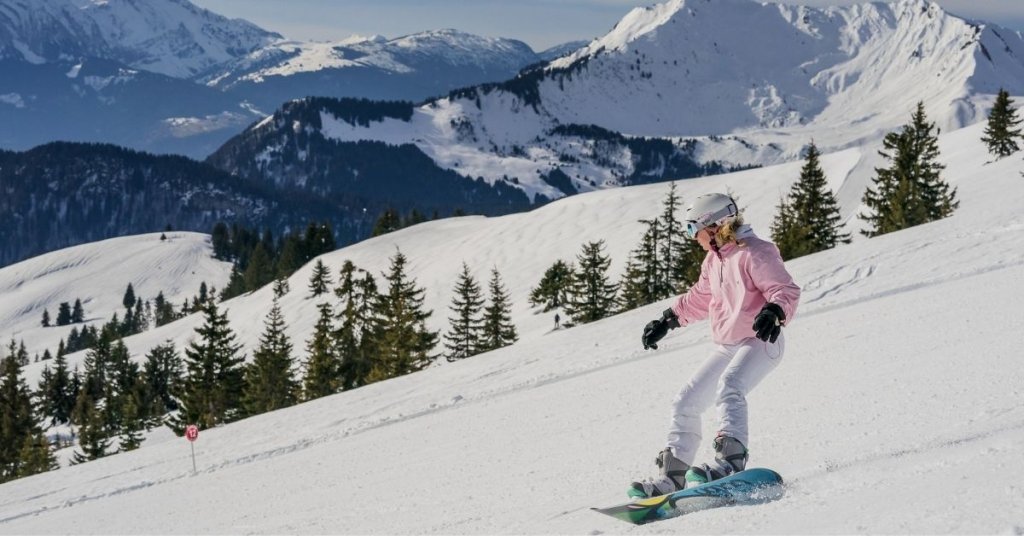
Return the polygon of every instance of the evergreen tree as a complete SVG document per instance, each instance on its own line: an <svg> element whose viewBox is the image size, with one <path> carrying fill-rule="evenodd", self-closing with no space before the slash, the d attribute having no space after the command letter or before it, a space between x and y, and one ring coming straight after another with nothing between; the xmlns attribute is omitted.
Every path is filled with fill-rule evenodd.
<svg viewBox="0 0 1024 536"><path fill-rule="evenodd" d="M61 302L59 305L57 317L56 321L58 326L62 326L70 324L72 321L71 319L72 317L70 304L67 302Z"/></svg>
<svg viewBox="0 0 1024 536"><path fill-rule="evenodd" d="M154 300L154 323L156 327L164 325L173 321L177 318L177 314L175 313L173 304L166 300L161 290Z"/></svg>
<svg viewBox="0 0 1024 536"><path fill-rule="evenodd" d="M211 240L215 259L224 261L228 261L232 259L231 250L231 240L228 226L223 222L217 222L214 226L211 235Z"/></svg>
<svg viewBox="0 0 1024 536"><path fill-rule="evenodd" d="M371 237L375 237L395 231L401 228L401 219L398 211L392 208L388 208L377 219L371 233Z"/></svg>
<svg viewBox="0 0 1024 536"><path fill-rule="evenodd" d="M334 349L334 342L332 336L333 328L333 310L329 303L323 302L318 305L319 315L312 337L307 341L307 351L306 372L303 383L304 399L309 400L330 395L339 391L340 383L339 361Z"/></svg>
<svg viewBox="0 0 1024 536"><path fill-rule="evenodd" d="M661 294L663 288L662 273L658 255L659 234L660 230L659 220L641 220L647 227L640 243L630 254L620 285L621 290L619 304L622 310L628 310L652 303L666 297Z"/></svg>
<svg viewBox="0 0 1024 536"><path fill-rule="evenodd" d="M274 297L278 299L288 293L290 289L289 281L287 277L280 277L274 281L273 292Z"/></svg>
<svg viewBox="0 0 1024 536"><path fill-rule="evenodd" d="M135 304L136 300L135 292L131 283L129 283L125 292L123 296L122 303L125 308L128 309L132 308Z"/></svg>
<svg viewBox="0 0 1024 536"><path fill-rule="evenodd" d="M874 188L869 187L862 200L874 213L860 216L871 225L871 229L862 232L867 236L876 236L943 218L951 214L959 204L955 199L956 189L951 189L939 176L945 166L936 162L939 155L937 141L938 133L934 124L926 121L923 102L918 104L911 123L903 127L901 131L890 133L883 140L883 150L878 153L892 163L889 168L876 168L877 176L874 180Z"/></svg>
<svg viewBox="0 0 1024 536"><path fill-rule="evenodd" d="M518 338L517 330L511 320L511 301L497 268L492 268L491 278L489 282L489 302L484 309L483 322L483 334L481 351L488 351L504 347L513 344Z"/></svg>
<svg viewBox="0 0 1024 536"><path fill-rule="evenodd" d="M253 354L253 361L246 369L246 386L244 395L244 406L249 415L253 415L276 410L293 405L297 402L299 386L294 376L293 365L294 359L292 353L293 347L286 333L286 325L278 301L275 299L265 322L265 329Z"/></svg>
<svg viewBox="0 0 1024 536"><path fill-rule="evenodd" d="M314 267L310 280L309 287L313 297L317 297L325 293L333 282L328 269L321 259L318 259Z"/></svg>
<svg viewBox="0 0 1024 536"><path fill-rule="evenodd" d="M143 366L143 380L146 386L144 391L147 395L143 402L143 413L153 416L159 416L179 408L177 397L182 393L184 380L183 362L172 341L167 341L150 349L146 356L146 360Z"/></svg>
<svg viewBox="0 0 1024 536"><path fill-rule="evenodd" d="M110 378L106 386L106 410L109 425L111 430L124 430L130 422L125 410L130 406L135 413L134 418L138 420L143 386L138 364L131 360L129 352L123 341L119 339L111 346Z"/></svg>
<svg viewBox="0 0 1024 536"><path fill-rule="evenodd" d="M91 397L88 390L82 389L76 403L75 411L81 424L78 431L79 450L74 451L71 461L73 465L82 463L106 456L111 445L108 436L102 412L98 409L96 403Z"/></svg>
<svg viewBox="0 0 1024 536"><path fill-rule="evenodd" d="M376 325L375 334L379 359L368 381L375 381L400 376L423 369L431 363L434 357L428 354L437 344L438 333L427 330L426 321L432 312L423 310L425 289L417 288L415 282L406 272L407 259L399 250L392 259L389 271L385 276L388 286L387 291L378 296L375 313Z"/></svg>
<svg viewBox="0 0 1024 536"><path fill-rule="evenodd" d="M80 323L84 321L84 309L80 300L81 299L76 299L73 308L71 315L71 323Z"/></svg>
<svg viewBox="0 0 1024 536"><path fill-rule="evenodd" d="M571 282L572 268L562 260L558 260L547 269L537 287L530 291L529 301L532 306L543 306L543 311L546 312L562 306L566 303L568 290Z"/></svg>
<svg viewBox="0 0 1024 536"><path fill-rule="evenodd" d="M274 273L272 261L262 242L257 245L252 254L244 274L245 291L250 292L258 289L274 280Z"/></svg>
<svg viewBox="0 0 1024 536"><path fill-rule="evenodd" d="M682 201L676 193L676 186L673 181L663 203L663 210L659 220L661 227L655 238L658 248L658 256L653 260L659 268L659 275L654 281L654 294L659 300L674 294L675 288L679 286L683 276L682 271L684 250L686 246L686 240L684 235L681 231L683 227L681 221L676 217L676 213Z"/></svg>
<svg viewBox="0 0 1024 536"><path fill-rule="evenodd" d="M32 435L25 438L22 448L19 455L20 463L16 477L20 478L58 469L59 465L52 448L45 436L40 430Z"/></svg>
<svg viewBox="0 0 1024 536"><path fill-rule="evenodd" d="M480 287L472 276L467 265L463 263L462 270L457 279L454 294L450 308L454 316L449 317L450 329L445 335L446 358L450 362L469 357L482 351L483 320L481 314L484 304Z"/></svg>
<svg viewBox="0 0 1024 536"><path fill-rule="evenodd" d="M1009 98L1009 93L1001 88L989 116L987 125L982 140L988 147L990 153L1000 158L1009 156L1020 150L1017 139L1022 137L1022 129L1017 127L1023 122L1017 115L1013 100Z"/></svg>
<svg viewBox="0 0 1024 536"><path fill-rule="evenodd" d="M770 231L773 241L778 247L784 259L789 259L833 248L840 243L850 243L849 234L842 232L842 224L837 201L828 186L826 177L820 165L820 153L812 141L807 152L806 160L798 180L791 188L787 200L781 201Z"/></svg>
<svg viewBox="0 0 1024 536"><path fill-rule="evenodd" d="M339 283L334 293L342 302L337 318L339 322L338 328L334 335L337 355L340 365L341 389L346 390L365 385L373 367L375 349L373 313L378 297L376 282L371 273L358 268L350 261L346 261L341 269Z"/></svg>
<svg viewBox="0 0 1024 536"><path fill-rule="evenodd" d="M44 310L41 323L42 327L50 327L51 323L51 320L50 315L47 309L44 309Z"/></svg>
<svg viewBox="0 0 1024 536"><path fill-rule="evenodd" d="M578 269L573 275L566 311L574 323L588 323L612 315L615 310L617 284L610 283L607 272L611 261L610 257L604 254L604 240L586 243L577 257Z"/></svg>
<svg viewBox="0 0 1024 536"><path fill-rule="evenodd" d="M244 275L237 263L233 266L229 277L229 281L221 293L221 299L225 300L244 294L246 291L246 284Z"/></svg>
<svg viewBox="0 0 1024 536"><path fill-rule="evenodd" d="M285 236L279 249L280 253L277 260L276 274L279 279L284 279L294 273L304 262L302 250L303 250L302 241L301 237L295 234L290 234Z"/></svg>
<svg viewBox="0 0 1024 536"><path fill-rule="evenodd" d="M204 306L205 323L196 329L196 338L185 351L187 372L183 387L181 410L176 428L182 429L188 424L197 424L202 430L233 420L240 415L242 393L244 385L243 368L244 356L239 356L240 346L235 343L235 335L231 329L226 314L219 311L214 300L209 300Z"/></svg>
<svg viewBox="0 0 1024 536"><path fill-rule="evenodd" d="M144 427L144 419L137 400L135 397L128 397L123 400L123 405L121 410L123 418L118 452L123 452L137 449L141 444L143 440L142 431Z"/></svg>
<svg viewBox="0 0 1024 536"><path fill-rule="evenodd" d="M22 461L21 451L25 441L41 433L34 417L31 392L22 375L22 367L14 351L0 361L0 483L16 478L20 474Z"/></svg>
<svg viewBox="0 0 1024 536"><path fill-rule="evenodd" d="M54 370L49 375L49 381L41 382L40 397L42 402L41 409L45 417L49 418L51 425L65 424L70 422L71 414L74 407L76 393L72 393L72 378L67 366L67 362L64 354L59 351L54 363Z"/></svg>

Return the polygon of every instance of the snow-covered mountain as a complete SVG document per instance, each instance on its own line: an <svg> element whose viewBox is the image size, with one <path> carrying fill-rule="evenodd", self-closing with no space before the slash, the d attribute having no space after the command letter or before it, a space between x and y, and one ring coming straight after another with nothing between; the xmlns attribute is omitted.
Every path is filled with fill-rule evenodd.
<svg viewBox="0 0 1024 536"><path fill-rule="evenodd" d="M0 67L6 76L0 78L0 148L23 150L51 141L107 142L158 153L177 153L199 158L207 156L228 139L288 100L314 95L419 101L465 86L511 78L523 68L543 60L521 41L485 38L453 30L430 31L389 40L379 36L324 43L290 41L241 19L231 20L181 0L0 0Z"/></svg>
<svg viewBox="0 0 1024 536"><path fill-rule="evenodd" d="M360 125L324 109L322 127L310 129L331 141L377 140L392 144L415 144L441 167L494 183L513 179L529 195L561 196L566 192L546 180L556 169L580 191L618 186L639 172L656 180L680 176L644 167L645 159L620 140L608 147L609 136L657 137L665 147L658 157L682 153L703 163L766 164L794 159L812 139L827 151L869 143L905 123L917 102L923 101L930 119L947 131L983 119L994 93L1002 86L1013 94L1024 94L1024 41L1020 33L989 24L964 20L925 0L903 0L819 9L737 0L672 0L647 8L637 8L624 17L610 33L578 51L502 83L467 88L419 106L404 118L386 117ZM264 142L247 156L253 162L278 152L283 138L268 133L276 124L265 121L251 127L250 137L266 134Z"/></svg>
<svg viewBox="0 0 1024 536"><path fill-rule="evenodd" d="M421 100L427 96L442 95L453 89L488 81L504 80L514 76L524 67L542 60L527 44L517 40L487 38L449 29L423 32L393 39L376 36L366 38L354 37L338 42L309 42L281 41L254 51L242 58L223 64L199 80L208 84L270 109L299 96L370 97L376 100Z"/></svg>
<svg viewBox="0 0 1024 536"><path fill-rule="evenodd" d="M627 482L655 471L653 456L662 446L672 396L714 348L704 323L673 331L657 352L640 350L639 331L667 305L660 303L576 328L551 332L552 318L527 307L526 294L550 262L575 256L582 242L604 238L617 275L644 230L638 220L658 211L667 186L649 185L590 193L561 200L529 213L493 218L470 217L426 223L321 256L333 270L346 259L379 274L398 245L409 258L412 275L426 288L433 328L443 327L454 277L464 260L479 280L497 266L510 288L521 341L511 347L202 432L195 447L198 472L193 473L187 441L160 434L134 451L1 485L0 526L6 533L169 533L173 532L332 533L511 533L570 534L666 531L693 533L1017 533L1024 513L1019 474L1024 452L1024 395L1015 336L1020 330L1015 299L1024 289L1024 190L1019 186L1024 163L1018 156L993 162L980 141L981 124L943 135L940 144L946 177L957 190L962 205L951 218L797 259L787 265L804 291L798 313L786 330L787 352L781 365L751 394L751 464L777 469L787 481L786 498L771 504L711 511L636 529L587 509L624 501ZM684 202L708 191L734 190L756 230L765 235L779 195L798 177L799 163L679 182ZM315 322L316 303L305 290L312 266L297 271L281 304L295 347L301 349ZM270 288L225 302L233 328L251 353L271 301ZM191 317L126 340L135 358L167 338L186 343L199 319ZM825 155L822 166L836 191L872 146ZM25 369L33 385L43 365L34 363ZM842 206L844 217L860 211L855 202ZM709 418L704 425L705 438L715 433Z"/></svg>
<svg viewBox="0 0 1024 536"><path fill-rule="evenodd" d="M180 78L192 78L213 67L243 56L256 49L278 41L283 37L240 19L230 19L198 7L186 0L1 0L0 5L0 58L17 58L34 64L90 57L114 60L134 68Z"/></svg>

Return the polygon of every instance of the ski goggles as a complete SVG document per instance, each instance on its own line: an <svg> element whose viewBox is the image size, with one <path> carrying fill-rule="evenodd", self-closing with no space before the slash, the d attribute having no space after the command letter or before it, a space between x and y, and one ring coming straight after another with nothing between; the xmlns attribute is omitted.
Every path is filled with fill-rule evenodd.
<svg viewBox="0 0 1024 536"><path fill-rule="evenodd" d="M720 224L730 217L735 217L738 213L737 207L732 203L715 212L703 214L695 220L685 220L684 234L691 239L695 239L697 234L703 229L711 226Z"/></svg>

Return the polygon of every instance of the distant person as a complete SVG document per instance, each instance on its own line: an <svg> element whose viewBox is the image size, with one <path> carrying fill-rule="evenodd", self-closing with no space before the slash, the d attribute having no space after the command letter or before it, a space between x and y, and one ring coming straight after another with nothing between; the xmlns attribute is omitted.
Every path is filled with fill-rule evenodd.
<svg viewBox="0 0 1024 536"><path fill-rule="evenodd" d="M684 223L686 237L696 240L707 253L697 282L657 319L647 324L642 335L643 348L657 349L657 343L668 331L709 317L715 349L674 399L672 422L666 446L656 458L661 474L656 478L633 483L627 493L636 498L662 495L724 477L744 469L748 458L748 417L746 396L782 359L785 341L781 329L794 317L801 292L786 269L777 247L772 243L759 238L743 221L733 198L718 193L699 196L687 210ZM702 436L700 415L713 403L717 406L718 431L713 443L715 455L711 463L693 465Z"/></svg>
<svg viewBox="0 0 1024 536"><path fill-rule="evenodd" d="M556 313L554 317L555 329L558 329L560 326L560 317L558 313Z"/></svg>

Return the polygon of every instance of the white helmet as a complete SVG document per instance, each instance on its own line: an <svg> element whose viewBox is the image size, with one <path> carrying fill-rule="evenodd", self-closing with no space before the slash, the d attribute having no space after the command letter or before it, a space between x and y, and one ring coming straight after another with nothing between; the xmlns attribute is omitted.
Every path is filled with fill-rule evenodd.
<svg viewBox="0 0 1024 536"><path fill-rule="evenodd" d="M699 231L711 225L721 225L734 218L738 215L738 207L730 196L718 193L713 193L698 196L687 210L685 216L685 233L691 238L695 238Z"/></svg>

